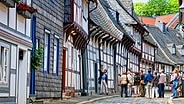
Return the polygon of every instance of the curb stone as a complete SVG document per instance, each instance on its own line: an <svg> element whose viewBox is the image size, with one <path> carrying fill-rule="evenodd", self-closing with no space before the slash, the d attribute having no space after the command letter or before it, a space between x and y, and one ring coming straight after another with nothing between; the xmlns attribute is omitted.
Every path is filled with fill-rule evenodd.
<svg viewBox="0 0 184 104"><path fill-rule="evenodd" d="M119 97L119 95L114 95L112 96L106 96L92 99L88 101L84 101L76 103L77 104L84 104L94 102L100 100L107 99L105 98L110 98Z"/></svg>

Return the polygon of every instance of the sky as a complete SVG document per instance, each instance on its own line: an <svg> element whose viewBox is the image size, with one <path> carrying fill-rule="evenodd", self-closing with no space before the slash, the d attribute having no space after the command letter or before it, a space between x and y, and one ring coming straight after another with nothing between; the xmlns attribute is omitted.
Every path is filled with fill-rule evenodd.
<svg viewBox="0 0 184 104"><path fill-rule="evenodd" d="M145 3L149 0L133 0L134 4L136 2L143 2Z"/></svg>

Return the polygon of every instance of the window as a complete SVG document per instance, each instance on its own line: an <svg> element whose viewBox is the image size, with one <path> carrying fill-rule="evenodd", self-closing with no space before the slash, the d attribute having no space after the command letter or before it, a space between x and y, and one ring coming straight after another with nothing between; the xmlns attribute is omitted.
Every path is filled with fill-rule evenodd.
<svg viewBox="0 0 184 104"><path fill-rule="evenodd" d="M184 56L184 44L181 49L181 55Z"/></svg>
<svg viewBox="0 0 184 104"><path fill-rule="evenodd" d="M44 72L47 72L48 74L49 70L49 61L50 51L49 53L50 49L50 32L48 31L45 32L44 41Z"/></svg>
<svg viewBox="0 0 184 104"><path fill-rule="evenodd" d="M172 54L175 55L176 53L176 46L177 45L173 44L172 49Z"/></svg>
<svg viewBox="0 0 184 104"><path fill-rule="evenodd" d="M6 84L7 82L8 84L8 77L9 73L8 75L9 65L9 49L7 47L1 46L0 47L0 83Z"/></svg>
<svg viewBox="0 0 184 104"><path fill-rule="evenodd" d="M59 50L59 40L60 39L56 38L54 40L54 54L53 67L53 72L54 74L58 74L58 64Z"/></svg>

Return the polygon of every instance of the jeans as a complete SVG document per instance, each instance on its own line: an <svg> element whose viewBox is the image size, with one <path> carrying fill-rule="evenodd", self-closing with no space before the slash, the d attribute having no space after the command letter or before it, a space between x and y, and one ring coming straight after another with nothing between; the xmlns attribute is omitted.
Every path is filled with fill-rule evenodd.
<svg viewBox="0 0 184 104"><path fill-rule="evenodd" d="M172 88L173 97L175 98L178 97L178 93L177 89L179 85L179 81L173 81Z"/></svg>
<svg viewBox="0 0 184 104"><path fill-rule="evenodd" d="M164 87L165 86L164 83L160 83L159 85L158 83L158 90L160 99L161 97L164 98L164 92L165 94Z"/></svg>
<svg viewBox="0 0 184 104"><path fill-rule="evenodd" d="M121 97L123 97L123 91L125 93L125 97L127 97L127 84L121 84Z"/></svg>

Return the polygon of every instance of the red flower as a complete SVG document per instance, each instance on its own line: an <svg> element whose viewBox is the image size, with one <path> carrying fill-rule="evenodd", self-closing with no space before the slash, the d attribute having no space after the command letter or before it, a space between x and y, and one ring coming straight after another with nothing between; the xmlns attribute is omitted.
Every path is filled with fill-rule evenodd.
<svg viewBox="0 0 184 104"><path fill-rule="evenodd" d="M33 8L35 7L29 6L25 3L19 2L17 5L17 9L24 11L29 11L31 14L37 12L37 9Z"/></svg>
<svg viewBox="0 0 184 104"><path fill-rule="evenodd" d="M27 11L29 7L27 4L23 3L20 3L17 5L17 9L25 11Z"/></svg>

